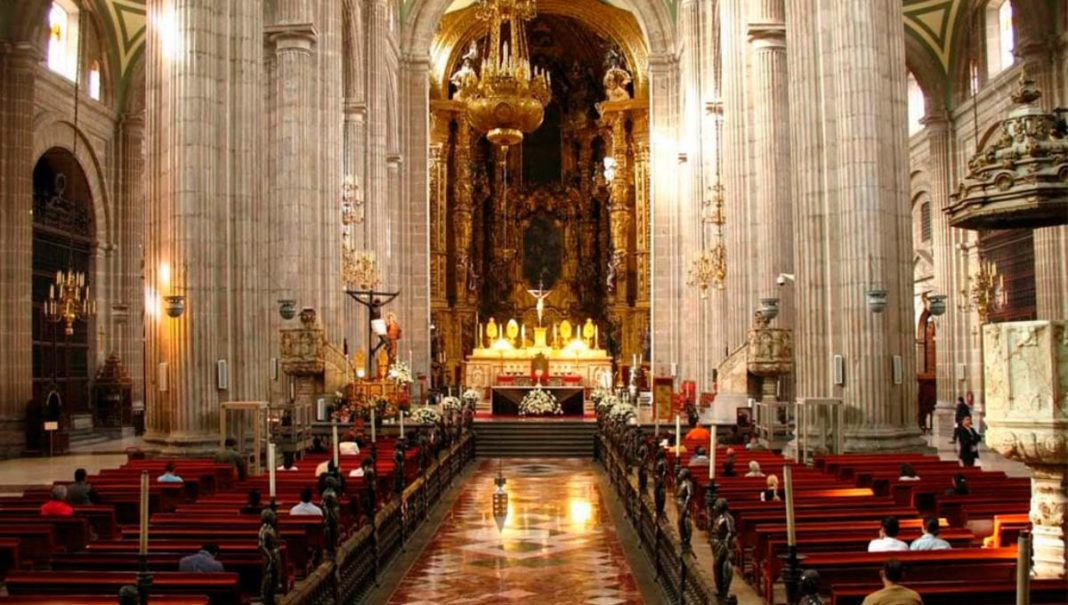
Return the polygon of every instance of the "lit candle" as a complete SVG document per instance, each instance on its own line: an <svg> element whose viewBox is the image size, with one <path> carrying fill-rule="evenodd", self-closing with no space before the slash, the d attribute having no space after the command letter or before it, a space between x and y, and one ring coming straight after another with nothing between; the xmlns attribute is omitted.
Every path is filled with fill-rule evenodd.
<svg viewBox="0 0 1068 605"><path fill-rule="evenodd" d="M659 422L658 409L654 401L652 405L652 410L654 418L654 437L658 437L659 433Z"/></svg>
<svg viewBox="0 0 1068 605"><path fill-rule="evenodd" d="M275 444L272 442L268 442L267 447L267 460L269 476L269 496L273 501L276 496L276 463Z"/></svg>
<svg viewBox="0 0 1068 605"><path fill-rule="evenodd" d="M336 420L334 420L332 424L332 458L336 469L338 467L339 459L339 452L338 429Z"/></svg>
<svg viewBox="0 0 1068 605"><path fill-rule="evenodd" d="M404 411L400 409L399 414L400 423L399 426L399 437L403 439L404 437Z"/></svg>
<svg viewBox="0 0 1068 605"><path fill-rule="evenodd" d="M676 443L675 450L677 464L680 463L681 435L681 430L680 415L676 414L675 419L675 439Z"/></svg>
<svg viewBox="0 0 1068 605"><path fill-rule="evenodd" d="M50 285L49 298L49 299L53 299L55 298L55 294L54 285Z"/></svg>
<svg viewBox="0 0 1068 605"><path fill-rule="evenodd" d="M521 328L520 344L520 348L525 348L526 339L525 336L525 326L524 324Z"/></svg>
<svg viewBox="0 0 1068 605"><path fill-rule="evenodd" d="M291 400L295 400L295 384L293 380L291 378L290 383L290 398Z"/></svg>
<svg viewBox="0 0 1068 605"><path fill-rule="evenodd" d="M793 495L792 466L784 464L783 471L785 486L787 530L787 534L788 546L796 546L796 534Z"/></svg>
<svg viewBox="0 0 1068 605"><path fill-rule="evenodd" d="M595 325L594 344L594 350L599 349L599 326Z"/></svg>
<svg viewBox="0 0 1068 605"><path fill-rule="evenodd" d="M148 528L149 506L148 472L142 470L140 486L140 522L139 545L139 554L143 556L148 555Z"/></svg>
<svg viewBox="0 0 1068 605"><path fill-rule="evenodd" d="M710 423L709 430L710 434L709 465L709 479L715 479L716 457L717 437L715 424Z"/></svg>
<svg viewBox="0 0 1068 605"><path fill-rule="evenodd" d="M375 420L376 410L372 403L370 411L371 437L372 444L376 442L376 431Z"/></svg>

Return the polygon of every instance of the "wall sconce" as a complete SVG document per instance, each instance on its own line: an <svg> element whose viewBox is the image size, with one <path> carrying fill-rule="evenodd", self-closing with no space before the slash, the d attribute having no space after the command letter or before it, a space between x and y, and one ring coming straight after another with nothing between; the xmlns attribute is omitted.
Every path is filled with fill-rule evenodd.
<svg viewBox="0 0 1068 605"><path fill-rule="evenodd" d="M765 320L769 322L779 315L779 298L762 298L760 301L761 305L758 311Z"/></svg>
<svg viewBox="0 0 1068 605"><path fill-rule="evenodd" d="M278 299L279 309L279 315L285 320L292 320L296 315L296 301L293 299Z"/></svg>
<svg viewBox="0 0 1068 605"><path fill-rule="evenodd" d="M932 316L940 316L944 314L946 310L946 302L947 296L943 294L931 294L926 292L921 295L922 299L926 304L928 310Z"/></svg>
<svg viewBox="0 0 1068 605"><path fill-rule="evenodd" d="M169 295L163 297L165 303L164 310L167 315L172 318L178 318L184 313L185 307L185 299L184 295Z"/></svg>
<svg viewBox="0 0 1068 605"><path fill-rule="evenodd" d="M884 311L887 305L888 290L882 289L869 289L867 293L867 304L870 311L874 313L880 313Z"/></svg>

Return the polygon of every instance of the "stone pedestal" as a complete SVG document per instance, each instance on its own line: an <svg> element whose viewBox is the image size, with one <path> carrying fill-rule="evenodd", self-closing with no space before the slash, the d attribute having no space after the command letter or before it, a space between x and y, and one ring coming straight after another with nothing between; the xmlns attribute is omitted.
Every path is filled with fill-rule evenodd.
<svg viewBox="0 0 1068 605"><path fill-rule="evenodd" d="M988 325L983 328L985 396L987 431L984 439L989 447L1007 457L1027 464L1032 469L1032 495L1030 516L1033 525L1034 547L1033 559L1035 576L1039 578L1064 578L1068 567L1065 544L1068 535L1066 479L1068 468L1068 321L1053 321L1012 322Z"/></svg>

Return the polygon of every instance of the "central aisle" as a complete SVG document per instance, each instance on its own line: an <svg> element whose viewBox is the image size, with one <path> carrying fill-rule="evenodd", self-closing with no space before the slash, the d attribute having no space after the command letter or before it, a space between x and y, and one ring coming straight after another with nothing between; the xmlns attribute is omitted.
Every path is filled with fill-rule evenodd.
<svg viewBox="0 0 1068 605"><path fill-rule="evenodd" d="M389 603L400 605L444 605L464 603L533 603L613 605L644 603L602 499L599 483L592 461L575 459L504 459L502 467L509 499L508 514L501 532L492 513L492 496L499 461L482 459L454 506L423 553L402 582Z"/></svg>

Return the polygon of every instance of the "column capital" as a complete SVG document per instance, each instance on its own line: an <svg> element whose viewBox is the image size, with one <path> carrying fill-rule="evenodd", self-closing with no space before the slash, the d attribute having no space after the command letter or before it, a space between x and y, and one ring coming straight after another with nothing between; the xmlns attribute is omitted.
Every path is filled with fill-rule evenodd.
<svg viewBox="0 0 1068 605"><path fill-rule="evenodd" d="M274 43L276 51L292 49L310 52L317 42L319 32L313 23L279 23L264 28L264 34L269 42Z"/></svg>
<svg viewBox="0 0 1068 605"><path fill-rule="evenodd" d="M926 114L920 119L920 123L924 125L924 127L930 131L948 131L949 125L949 118L947 114L944 110L940 110Z"/></svg>
<svg viewBox="0 0 1068 605"><path fill-rule="evenodd" d="M765 21L752 21L748 24L747 33L749 43L753 46L754 50L783 50L786 46L786 30L785 21L767 20Z"/></svg>

